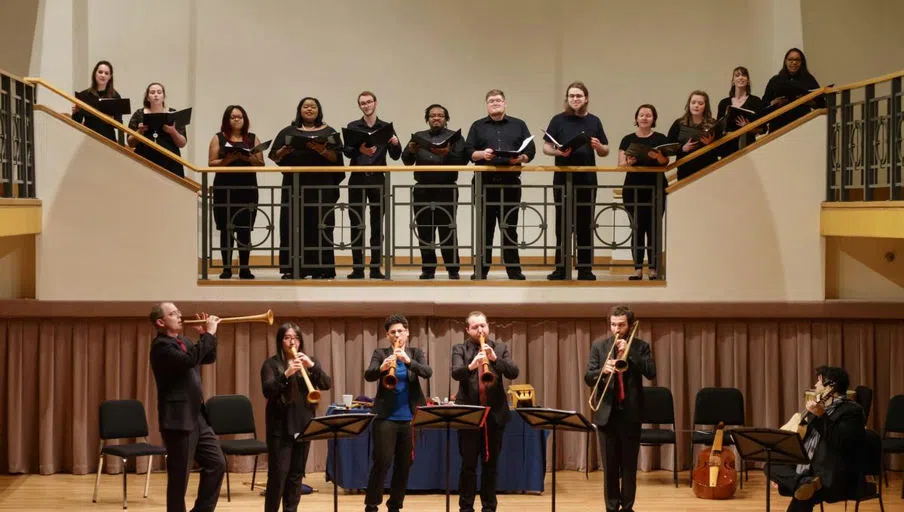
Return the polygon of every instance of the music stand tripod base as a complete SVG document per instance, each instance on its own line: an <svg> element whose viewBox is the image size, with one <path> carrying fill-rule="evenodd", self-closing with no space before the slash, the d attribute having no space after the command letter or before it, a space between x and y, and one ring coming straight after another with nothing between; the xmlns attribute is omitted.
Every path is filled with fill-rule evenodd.
<svg viewBox="0 0 904 512"><path fill-rule="evenodd" d="M356 437L366 430L376 415L369 413L356 413L354 414L339 414L327 416L315 417L310 422L303 433L296 438L296 442L319 440L325 439L333 441L333 492L334 512L338 512L338 439Z"/></svg>
<svg viewBox="0 0 904 512"><path fill-rule="evenodd" d="M766 462L766 511L769 512L771 507L771 464L792 465L809 464L810 460L806 453L802 440L797 432L792 432L776 429L740 427L726 430L732 437L735 446L741 458L745 460Z"/></svg>

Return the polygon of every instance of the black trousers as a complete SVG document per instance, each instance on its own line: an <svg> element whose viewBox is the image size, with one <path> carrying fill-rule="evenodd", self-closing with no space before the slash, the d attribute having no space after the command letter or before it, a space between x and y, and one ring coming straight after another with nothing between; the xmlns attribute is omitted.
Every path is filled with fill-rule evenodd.
<svg viewBox="0 0 904 512"><path fill-rule="evenodd" d="M207 512L215 510L226 468L225 458L215 434L204 418L200 416L193 431L185 431L161 430L164 444L167 450L167 512L185 512L185 497L192 460L200 465L200 480L196 500L192 512Z"/></svg>
<svg viewBox="0 0 904 512"><path fill-rule="evenodd" d="M485 253L482 271L484 275L488 272L492 261L492 247L496 226L498 221L501 236L500 245L502 249L502 261L508 274L516 274L521 271L520 260L517 246L518 242L517 224L522 193L520 179L516 182L504 184L500 183L484 183L483 189L485 200Z"/></svg>
<svg viewBox="0 0 904 512"><path fill-rule="evenodd" d="M395 421L376 419L373 423L373 462L368 481L365 500L365 512L377 512L379 506L382 502L385 478L391 464L393 468L390 487L390 497L386 503L388 511L396 511L402 509L408 480L413 442L410 421Z"/></svg>
<svg viewBox="0 0 904 512"><path fill-rule="evenodd" d="M781 465L771 464L769 471L770 478L779 485L779 494L783 496L792 496L800 484L803 477L813 475L805 474L797 474L795 465ZM787 509L788 512L809 512L814 510L815 506L821 502L826 489L819 489L810 500L801 501L793 497ZM764 466L764 475L767 469Z"/></svg>
<svg viewBox="0 0 904 512"><path fill-rule="evenodd" d="M382 245L382 227L383 213L382 204L383 188L385 181L383 173L371 173L351 173L348 190L351 240L353 263L355 268L363 269L364 265L365 233L365 226L369 220L370 230L369 246L371 255L370 268L374 270L379 270L381 263ZM365 220L365 207L368 202L368 218ZM352 188L356 185L361 186L369 184L369 188Z"/></svg>
<svg viewBox="0 0 904 512"><path fill-rule="evenodd" d="M633 511L636 491L636 480L637 466L640 444L641 423L628 420L624 415L624 411L613 409L606 426L599 428L599 441L603 451L604 477L604 491L605 507L608 512Z"/></svg>
<svg viewBox="0 0 904 512"><path fill-rule="evenodd" d="M648 189L632 189L627 186L623 190L623 200L625 209L632 220L632 255L636 270L642 270L645 249L647 254L648 267L659 272L659 261L661 253L662 229L662 224L655 219L653 192Z"/></svg>
<svg viewBox="0 0 904 512"><path fill-rule="evenodd" d="M258 188L232 188L228 185L222 185L219 189L215 179L214 185L213 200L215 225L220 232L220 243L221 255L224 269L232 269L232 247L237 240L240 268L244 270L248 268L251 245L251 234L256 218L258 202Z"/></svg>
<svg viewBox="0 0 904 512"><path fill-rule="evenodd" d="M575 235L577 246L577 270L591 271L593 262L593 228L594 214L597 189L594 184L575 184L574 197L576 201L576 212L571 226L565 227L565 207L570 209L571 205L562 203L562 195L564 184L553 189L555 208L555 225L556 247L555 259L557 271L564 272L564 266L563 251L565 236L571 236L572 231Z"/></svg>
<svg viewBox="0 0 904 512"><path fill-rule="evenodd" d="M268 478L265 502L265 512L278 512L281 502L283 512L296 512L302 491L302 482L311 442L297 442L291 438L271 437L267 440L268 454Z"/></svg>
<svg viewBox="0 0 904 512"><path fill-rule="evenodd" d="M500 426L493 420L493 415L488 415L486 422L486 433L483 429L473 430L458 430L459 450L461 458L461 467L459 479L459 506L460 512L473 512L476 493L476 472L478 460L482 461L480 493L482 512L491 512L496 510L497 504L496 490L497 486L497 466L499 454L501 450L504 431L504 425ZM484 460L487 450L489 454L488 460Z"/></svg>
<svg viewBox="0 0 904 512"><path fill-rule="evenodd" d="M458 254L456 218L458 198L458 190L453 182L449 187L440 187L423 184L416 184L413 191L413 206L422 262L422 272L434 275L437 265L436 251L430 246L436 240L441 251L446 270L451 273L458 272L460 267L460 262Z"/></svg>

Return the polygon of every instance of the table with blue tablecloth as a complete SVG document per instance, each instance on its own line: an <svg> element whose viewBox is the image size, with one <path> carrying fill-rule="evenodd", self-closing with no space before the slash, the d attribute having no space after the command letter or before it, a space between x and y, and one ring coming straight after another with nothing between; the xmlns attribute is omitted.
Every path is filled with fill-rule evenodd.
<svg viewBox="0 0 904 512"><path fill-rule="evenodd" d="M542 492L544 488L547 431L532 429L515 411L510 411L510 421L506 424L498 465L497 492ZM415 459L409 473L407 490L434 490L445 491L446 485L445 477L446 429L415 429ZM344 489L365 489L372 462L372 425L368 427L359 437L338 440L338 473L337 484ZM450 436L450 474L451 490L457 492L460 468L457 432L453 429ZM372 412L368 408L348 410L331 406L326 414L359 413ZM333 440L329 442L326 476L328 481L332 481ZM391 469L387 473L385 487L389 488ZM478 468L478 487L480 480L481 464Z"/></svg>

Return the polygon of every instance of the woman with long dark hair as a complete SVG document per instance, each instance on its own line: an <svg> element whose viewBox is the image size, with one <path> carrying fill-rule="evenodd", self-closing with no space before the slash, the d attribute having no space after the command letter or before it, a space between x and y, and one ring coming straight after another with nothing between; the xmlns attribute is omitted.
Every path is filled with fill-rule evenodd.
<svg viewBox="0 0 904 512"><path fill-rule="evenodd" d="M753 120L753 116L759 113L764 107L763 100L751 93L750 75L746 67L738 66L733 70L730 90L728 96L719 102L716 114L717 119L727 115L732 107L752 111L749 116L737 116L735 122L724 126L726 134L740 129ZM749 133L722 145L720 154L724 157L753 142L756 138L756 133Z"/></svg>
<svg viewBox="0 0 904 512"><path fill-rule="evenodd" d="M249 266L251 243L251 232L254 226L257 209L258 197L256 173L252 172L240 173L216 173L213 184L213 215L216 226L220 233L220 247L223 264L221 279L228 279L232 277L232 253L233 239L237 238L239 257L239 278L244 279L254 279ZM250 121L244 108L239 105L229 105L223 113L220 131L210 140L208 166L241 167L264 166L263 156L261 152L252 153L248 152L260 144L258 137L250 131Z"/></svg>
<svg viewBox="0 0 904 512"><path fill-rule="evenodd" d="M764 92L763 101L770 109L777 109L820 87L818 82L808 69L805 55L799 48L791 48L786 52L781 70L769 80ZM809 104L801 105L769 122L769 130L773 131L810 112L811 108L824 106L824 98L819 97Z"/></svg>
<svg viewBox="0 0 904 512"><path fill-rule="evenodd" d="M282 501L283 511L296 511L302 491L302 480L311 442L297 442L296 437L302 433L315 414L316 406L308 404L306 399L309 391L301 374L305 370L313 386L319 390L328 390L331 386L331 380L317 360L304 353L300 327L294 323L284 323L278 329L276 335L276 354L265 361L261 369L262 390L267 400L266 409L266 429L268 452L268 479L265 503L265 512L277 512Z"/></svg>
<svg viewBox="0 0 904 512"><path fill-rule="evenodd" d="M184 126L171 125L163 124L160 131L151 131L148 126L144 124L144 115L149 114L156 114L176 111L166 107L166 94L164 86L158 82L152 82L147 87L144 95L143 108L135 111L130 119L129 127L153 140L161 147L176 155L181 156L180 148L185 147L187 140ZM182 164L166 155L154 150L130 135L127 140L128 145L135 148L135 153L141 156L180 177L184 177L184 170Z"/></svg>
<svg viewBox="0 0 904 512"><path fill-rule="evenodd" d="M114 87L113 66L109 61L101 60L93 68L91 76L91 87L80 92L77 96L90 96L98 102L102 99L122 99ZM116 130L110 125L102 121L92 114L81 110L78 106L74 105L72 109L72 119L112 141L117 142ZM114 115L115 120L122 124L122 114Z"/></svg>

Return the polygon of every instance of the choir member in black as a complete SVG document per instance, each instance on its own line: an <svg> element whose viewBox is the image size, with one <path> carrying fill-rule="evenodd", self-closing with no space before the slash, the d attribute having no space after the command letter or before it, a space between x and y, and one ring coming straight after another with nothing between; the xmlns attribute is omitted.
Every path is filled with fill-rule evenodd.
<svg viewBox="0 0 904 512"><path fill-rule="evenodd" d="M597 403L608 376L614 374L611 384L599 408L593 415L593 421L598 426L599 442L603 450L604 474L604 498L607 512L633 512L635 499L637 463L640 444L641 418L643 407L642 378L655 379L656 371L649 344L635 336L626 357L627 341L634 319L634 313L628 306L620 305L612 308L609 313L611 336L592 345L585 375L585 383L592 388L600 381L592 400ZM628 364L627 371L615 372L615 359L625 359ZM615 346L611 357L606 359L614 342Z"/></svg>
<svg viewBox="0 0 904 512"><path fill-rule="evenodd" d="M713 118L708 94L700 90L694 90L689 96L685 108L685 112L682 117L674 121L668 133L669 142L678 142L682 145L677 155L679 159L692 153L709 144L718 136L714 133L710 133L699 138L684 139L679 136L681 125L706 131L714 128L717 121ZM678 181L689 177L705 167L717 161L718 157L717 152L711 151L688 162L678 167Z"/></svg>
<svg viewBox="0 0 904 512"><path fill-rule="evenodd" d="M370 238L369 243L371 258L368 276L373 279L385 279L380 269L381 260L383 187L385 182L385 174L381 172L352 172L349 181L349 202L353 264L353 272L348 275L349 279L364 279L365 218L365 200L369 205ZM344 153L352 166L385 166L387 153L394 161L399 159L402 149L398 138L394 133L387 145L367 146L363 143L357 147L345 146ZM375 94L369 91L360 92L357 100L359 108L364 114L362 118L348 123L347 128L371 132L383 127L389 123L380 119L376 115L377 100ZM353 186L366 186L366 188L353 188Z"/></svg>
<svg viewBox="0 0 904 512"><path fill-rule="evenodd" d="M215 510L226 467L225 458L213 429L208 424L201 381L200 366L215 363L217 355L216 332L220 318L213 316L199 315L205 321L202 327L195 327L201 334L196 344L184 336L182 314L172 302L163 302L152 307L149 317L157 332L150 349L150 364L155 378L158 395L157 402L159 428L167 453L167 512L185 512L185 495L193 460L200 466L200 480L193 511L208 512Z"/></svg>
<svg viewBox="0 0 904 512"><path fill-rule="evenodd" d="M302 248L296 248L301 254L301 278L310 276L314 279L331 279L335 277L334 236L335 217L334 206L339 198L339 184L344 180L345 172L306 172L298 174L302 190L303 212L294 212L294 208L289 204L293 172L283 172L280 218L280 266L283 279L292 279L292 263L289 258L292 241L290 227L301 226ZM268 157L280 166L343 166L342 150L314 141L307 142L304 149L296 149L285 144L287 136L306 134L325 137L334 136L338 138L337 132L331 127L323 123L323 113L319 99L306 97L299 102L293 124L281 130L275 139ZM290 217L296 221L290 223Z"/></svg>
<svg viewBox="0 0 904 512"><path fill-rule="evenodd" d="M257 211L258 195L256 172L244 172L242 173L216 173L213 184L213 211L215 224L220 233L220 247L223 264L221 279L230 279L232 275L232 254L233 238L237 239L239 258L239 278L244 279L255 279L249 268L249 260L251 245L251 232L253 228ZM264 166L262 152L249 154L229 149L228 145L234 148L243 148L249 150L260 144L258 137L249 131L250 121L244 108L239 105L228 105L223 114L220 130L212 139L209 145L209 154L208 165L212 167L235 167Z"/></svg>
<svg viewBox="0 0 904 512"><path fill-rule="evenodd" d="M102 98L107 99L120 99L121 97L114 87L113 67L111 63L105 60L101 60L95 66L92 72L91 87L80 93L94 96L98 101ZM81 110L78 106L73 105L72 110L72 119L77 122L113 141L117 142L116 130L110 125L102 121L92 114ZM113 118L122 124L122 115L118 114Z"/></svg>
<svg viewBox="0 0 904 512"><path fill-rule="evenodd" d="M315 415L317 405L307 403L308 389L301 372L306 371L313 386L319 390L329 390L333 381L317 360L304 353L300 329L295 323L284 323L278 329L276 335L276 354L264 361L261 370L262 391L267 400L265 416L268 453L268 478L265 502L265 512L277 512L282 501L283 512L296 512L302 492L302 482L310 447L310 441L297 442L296 437L301 434Z"/></svg>
<svg viewBox="0 0 904 512"><path fill-rule="evenodd" d="M769 470L773 484L782 496L792 496L787 512L810 512L823 501L835 502L847 499L856 492L859 482L858 461L862 460L860 453L864 448L863 444L865 435L865 416L863 408L857 403L846 398L846 394L849 384L849 376L843 368L822 366L816 369L817 378L814 388L818 395L828 394L830 398L821 404L811 400L806 403L806 410L810 413L803 442L810 464L797 466L773 464ZM830 394L827 389L828 385L832 387Z"/></svg>
<svg viewBox="0 0 904 512"><path fill-rule="evenodd" d="M482 174L482 192L486 201L484 242L486 247L483 266L479 274L472 275L472 279L486 279L492 259L492 244L497 220L499 225L502 250L502 260L509 278L513 280L524 280L517 247L518 241L517 225L519 204L521 200L521 170L502 169L497 172L486 172ZM519 156L512 158L494 156L494 149L512 151L518 149L531 134L526 124L520 119L506 115L506 102L504 92L498 89L491 89L485 97L488 116L474 122L471 126L467 137L465 151L467 156L478 165L519 166L532 160L535 154L535 145L532 140Z"/></svg>
<svg viewBox="0 0 904 512"><path fill-rule="evenodd" d="M403 506L410 466L413 461L413 444L411 422L416 407L426 405L426 401L419 378L430 379L433 370L427 365L423 349L407 346L409 321L403 315L393 314L383 323L390 347L375 349L369 366L364 375L366 381L371 382L380 380L373 408L375 416L372 429L373 441L373 462L368 481L365 502L365 512L376 512L381 504L386 474L390 465L393 465L390 496L386 504L389 512L398 512ZM393 367L396 383L394 388L388 388L381 383Z"/></svg>
<svg viewBox="0 0 904 512"><path fill-rule="evenodd" d="M422 262L422 272L419 279L434 279L437 263L436 254L432 244L437 240L449 278L455 280L460 278L459 271L460 265L457 242L456 214L458 199L457 170L436 172L414 171L415 186L413 190L413 205ZM421 147L412 140L401 154L404 165L466 165L468 160L465 151L464 139L460 138L453 143L441 146ZM454 132L446 127L450 118L447 108L433 103L425 109L425 120L430 128L415 134L425 140L437 143L447 140Z"/></svg>
<svg viewBox="0 0 904 512"><path fill-rule="evenodd" d="M751 89L749 73L746 67L740 66L734 69L732 73L732 84L728 96L720 101L717 108L716 117L722 118L729 112L730 107L741 108L757 113L763 110L764 106L762 99L751 94ZM741 147L747 146L755 140L756 133L748 133L721 146L720 153L723 158L736 151ZM738 116L734 124L725 126L725 134L738 130L752 121L744 116Z"/></svg>
<svg viewBox="0 0 904 512"><path fill-rule="evenodd" d="M167 109L165 101L166 95L164 86L158 82L153 82L147 86L143 101L144 107L135 111L130 119L129 127L145 136L158 144L160 148L181 157L180 149L187 144L185 126L163 125L160 132L150 130L143 122L145 114L175 112L172 108ZM129 136L127 142L129 146L135 148L135 152L139 155L180 177L184 177L184 170L182 164L140 142L134 136Z"/></svg>
<svg viewBox="0 0 904 512"><path fill-rule="evenodd" d="M563 188L566 183L567 172L556 171L554 175L554 185L556 249L556 269L546 277L550 280L565 280L563 253L564 239L574 231L577 244L577 267L579 280L596 280L592 272L593 254L593 243L592 228L596 196L597 176L595 172L573 172L572 179L575 189L574 197L578 204L572 225L565 227L565 208L571 206L563 204ZM564 102L564 112L555 115L551 120L546 131L560 144L564 144L583 132L590 137L590 144L564 151L557 149L552 142L544 141L543 153L555 157L555 166L596 166L595 156L605 157L609 154L608 141L600 119L588 112L589 92L583 82L574 82L567 87Z"/></svg>
<svg viewBox="0 0 904 512"><path fill-rule="evenodd" d="M632 243L632 253L636 272L628 279L633 280L642 280L642 274L645 246L647 250L650 280L658 279L661 250L662 230L661 216L656 220L654 205L654 197L659 197L663 203L660 214L664 214L666 178L664 173L638 172L627 171L625 175L622 192L623 203L633 222ZM647 167L664 167L668 165L669 159L660 152L653 149L668 142L668 137L654 130L658 116L655 106L643 103L635 112L635 132L624 136L619 146L618 163L620 167L640 166ZM625 153L632 144L638 144L652 149L645 154L636 157Z"/></svg>
<svg viewBox="0 0 904 512"><path fill-rule="evenodd" d="M476 472L478 459L482 460L480 495L483 512L491 512L496 510L497 463L502 444L504 429L510 414L504 389L503 377L512 380L518 377L519 369L512 359L506 344L488 338L487 318L482 312L474 311L469 314L466 320L468 338L463 343L452 346L452 358L451 377L460 383L455 398L455 404L490 406L490 412L487 416L485 430L458 430L461 469L459 479L459 507L461 512L472 512L476 493ZM480 379L484 372L484 362L496 376L495 384L488 386ZM481 336L485 339L485 347L480 345Z"/></svg>
<svg viewBox="0 0 904 512"><path fill-rule="evenodd" d="M812 74L808 71L806 58L803 52L795 47L786 52L781 70L768 81L764 92L763 101L770 109L777 109L821 86ZM810 112L812 107L821 107L825 105L824 98L820 96L808 104L801 105L769 122L769 130L773 131Z"/></svg>

